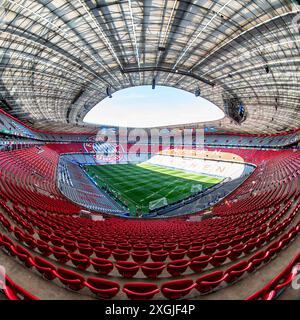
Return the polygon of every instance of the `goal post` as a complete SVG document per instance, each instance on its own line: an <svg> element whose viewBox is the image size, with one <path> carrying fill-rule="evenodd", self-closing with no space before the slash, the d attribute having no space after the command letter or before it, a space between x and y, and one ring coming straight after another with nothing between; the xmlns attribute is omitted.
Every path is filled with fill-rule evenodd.
<svg viewBox="0 0 300 320"><path fill-rule="evenodd" d="M149 202L149 210L152 210L160 208L164 206L167 206L168 204L168 202L166 198L165 197Z"/></svg>
<svg viewBox="0 0 300 320"><path fill-rule="evenodd" d="M191 186L191 193L194 194L201 192L203 189L202 185L200 184L195 184Z"/></svg>

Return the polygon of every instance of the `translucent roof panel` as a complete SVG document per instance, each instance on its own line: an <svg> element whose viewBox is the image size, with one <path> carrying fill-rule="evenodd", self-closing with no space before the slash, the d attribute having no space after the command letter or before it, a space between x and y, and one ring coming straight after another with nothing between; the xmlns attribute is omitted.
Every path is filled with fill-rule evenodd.
<svg viewBox="0 0 300 320"><path fill-rule="evenodd" d="M78 0L74 1L60 0L2 0L0 6L0 106L11 114L39 129L65 131L90 131L91 127L84 126L83 119L93 107L107 96L107 87L113 93L124 88L151 84L154 78L157 85L171 86L191 92L199 88L203 97L224 109L224 96L232 95L242 101L246 109L246 120L239 125L228 117L209 124L218 130L245 133L275 133L294 129L300 127L300 92L298 88L300 57L300 8L298 1L275 0L253 1L221 0L198 0L190 1L168 0L120 0Z"/></svg>

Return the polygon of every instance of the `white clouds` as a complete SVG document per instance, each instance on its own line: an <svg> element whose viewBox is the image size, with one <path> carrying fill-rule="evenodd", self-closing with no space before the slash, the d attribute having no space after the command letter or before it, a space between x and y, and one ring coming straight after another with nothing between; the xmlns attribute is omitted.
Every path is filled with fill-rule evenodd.
<svg viewBox="0 0 300 320"><path fill-rule="evenodd" d="M140 128L147 127L165 126L217 120L224 117L223 111L211 103L206 100L201 98L197 98L193 95L184 91L167 87L157 87L153 91L150 86L143 86L141 87L135 87L122 90L113 94L113 98L106 98L91 110L86 116L84 120L86 122L100 125L134 127Z"/></svg>

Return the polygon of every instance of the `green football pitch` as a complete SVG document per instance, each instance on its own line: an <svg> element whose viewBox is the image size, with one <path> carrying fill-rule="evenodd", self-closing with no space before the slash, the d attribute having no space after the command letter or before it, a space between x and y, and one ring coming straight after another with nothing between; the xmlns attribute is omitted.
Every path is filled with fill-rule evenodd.
<svg viewBox="0 0 300 320"><path fill-rule="evenodd" d="M166 167L152 165L147 163L141 163L139 164L98 165L85 166L85 170L90 177L97 183L98 187L109 191L116 198L130 209L130 212L134 213L137 211L147 213L151 209L156 209L167 204L171 204L184 199L196 193L220 182L222 179L210 176L200 175Z"/></svg>

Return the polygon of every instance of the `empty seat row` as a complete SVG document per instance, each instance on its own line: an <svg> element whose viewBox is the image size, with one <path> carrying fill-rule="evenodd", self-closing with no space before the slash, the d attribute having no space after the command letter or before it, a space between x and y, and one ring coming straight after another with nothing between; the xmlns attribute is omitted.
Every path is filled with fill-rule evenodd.
<svg viewBox="0 0 300 320"><path fill-rule="evenodd" d="M261 289L256 292L247 298L246 300L273 300L275 299L284 292L284 290L291 286L292 282L297 279L299 279L300 271L300 252L292 260L283 270ZM299 281L297 280L296 285L298 290Z"/></svg>
<svg viewBox="0 0 300 320"><path fill-rule="evenodd" d="M180 283L180 289L177 288L176 295L171 296L167 285L174 286L173 281L164 283L161 288L161 292L168 298L182 297L184 292L186 294L195 287L200 294L207 294L225 285L229 285L238 280L245 274L254 272L264 264L269 262L275 256L296 237L300 229L300 222L292 228L278 240L270 244L266 249L256 253L248 259L239 262L231 266L224 271L213 271L201 276L196 281L193 285L187 281L184 283L191 289L189 290ZM98 290L103 290L102 283L104 283L105 288L110 283L110 285L115 284L115 287L119 287L118 282L107 282L107 279L93 278L86 280L80 273L64 268L58 268L51 263L37 256L33 256L28 250L19 245L15 245L11 240L4 235L0 235L0 246L8 253L18 258L20 262L29 268L35 268L45 279L50 280L59 279L62 284L72 290L79 291L85 286L89 288L94 293ZM156 293L160 292L154 283L148 283L143 286L140 282L135 289L136 282L125 284L123 290L127 294L129 298L137 299L142 298L152 298ZM119 272L125 277L130 278L139 270L139 265L134 262L123 262L118 265L120 266ZM141 266L143 273L151 278L155 278L162 270L163 264L145 264ZM191 262L184 260L178 260L172 267L170 265L166 267L173 268L171 271L174 276L178 276L188 267ZM116 288L108 291L117 293ZM102 264L97 265L102 271ZM198 262L209 263L204 260ZM100 298L104 296L99 293ZM107 268L112 267L108 264ZM143 290L142 294L139 290Z"/></svg>

